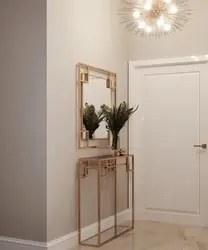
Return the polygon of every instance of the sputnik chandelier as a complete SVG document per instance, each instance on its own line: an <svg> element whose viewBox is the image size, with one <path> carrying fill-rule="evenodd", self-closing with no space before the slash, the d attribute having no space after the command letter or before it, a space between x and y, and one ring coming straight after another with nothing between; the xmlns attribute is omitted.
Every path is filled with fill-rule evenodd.
<svg viewBox="0 0 208 250"><path fill-rule="evenodd" d="M136 35L144 36L146 35L159 37L164 35L168 35L173 32L178 30L182 30L185 25L188 21L192 12L188 7L189 0L124 0L124 7L118 13L121 17L121 22L125 24L126 29L130 31L134 31Z"/></svg>

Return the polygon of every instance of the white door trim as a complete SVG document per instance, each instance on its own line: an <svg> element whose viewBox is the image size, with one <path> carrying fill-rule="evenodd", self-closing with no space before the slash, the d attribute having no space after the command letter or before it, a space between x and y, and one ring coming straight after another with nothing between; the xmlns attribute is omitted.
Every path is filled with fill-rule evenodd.
<svg viewBox="0 0 208 250"><path fill-rule="evenodd" d="M170 58L152 59L145 60L131 61L129 63L129 70L131 70L133 68L140 68L164 66L166 65L167 66L171 65L196 64L207 63L208 61L208 55L202 55L198 56L192 56L180 57ZM130 83L130 78L129 80L129 85ZM129 73L129 77L131 76Z"/></svg>
<svg viewBox="0 0 208 250"><path fill-rule="evenodd" d="M170 66L191 65L196 65L200 64L204 65L208 63L208 56L206 55L202 55L195 57L191 56L175 58L152 59L146 60L130 61L129 64L128 88L128 102L132 105L137 104L135 103L131 103L131 99L130 90L135 82L134 74L135 70L140 69L155 68L164 66ZM192 217L188 215L187 216L183 214L175 214L173 213L171 219L168 215L168 213L161 213L159 210L157 213L157 217L159 221L161 221L180 224L201 225L207 225L208 223L203 221L199 221L197 217L197 215ZM155 217L150 218L151 216L147 218L144 214L138 216L138 213L136 218L137 220L142 218L145 220L149 220L147 219L153 220ZM128 141L130 153L132 153L131 150L131 146L132 144L130 134L130 129L129 129L128 134ZM202 77L203 79L204 77L204 73ZM131 127L129 124L129 128L132 128ZM207 73L206 76L207 78ZM137 170L137 165L136 168Z"/></svg>

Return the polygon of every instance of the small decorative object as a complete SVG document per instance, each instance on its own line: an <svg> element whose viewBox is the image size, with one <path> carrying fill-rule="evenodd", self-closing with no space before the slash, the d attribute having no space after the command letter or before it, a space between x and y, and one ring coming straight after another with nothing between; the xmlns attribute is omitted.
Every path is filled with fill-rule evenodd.
<svg viewBox="0 0 208 250"><path fill-rule="evenodd" d="M120 149L119 152L119 156L124 156L125 154L125 150L124 149Z"/></svg>
<svg viewBox="0 0 208 250"><path fill-rule="evenodd" d="M159 37L164 35L168 35L173 32L177 30L182 30L190 18L191 13L192 15L192 10L190 10L188 4L189 0L136 0L138 1L132 0L124 0L124 5L123 9L119 11L119 15L121 15L121 23L125 23L126 29L130 31L134 30L136 35L144 36L146 35Z"/></svg>
<svg viewBox="0 0 208 250"><path fill-rule="evenodd" d="M119 106L120 107L113 106L115 107L111 108L105 105L102 105L101 108L102 112L101 112L107 125L107 130L111 132L112 136L112 145L111 149L118 152L118 145L119 133L129 119L138 108L138 105L135 109L133 108L129 108L128 104L126 102L122 102Z"/></svg>
<svg viewBox="0 0 208 250"><path fill-rule="evenodd" d="M118 157L119 156L120 156L119 150L117 148L116 150L112 148L111 147L112 152L112 156Z"/></svg>
<svg viewBox="0 0 208 250"><path fill-rule="evenodd" d="M99 128L99 124L101 123L104 118L104 117L101 112L96 112L95 109L94 105L90 105L87 103L86 102L85 107L83 113L83 124L85 127L85 128L89 133L89 139L93 139L93 135L95 131Z"/></svg>

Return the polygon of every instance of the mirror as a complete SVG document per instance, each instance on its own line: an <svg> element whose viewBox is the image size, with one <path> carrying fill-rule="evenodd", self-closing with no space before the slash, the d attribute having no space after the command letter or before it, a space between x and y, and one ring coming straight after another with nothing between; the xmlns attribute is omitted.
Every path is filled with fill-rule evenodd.
<svg viewBox="0 0 208 250"><path fill-rule="evenodd" d="M78 66L78 131L78 142L79 148L93 148L110 147L110 135L106 128L101 111L101 106L104 104L110 106L114 106L116 103L116 74L102 69L93 67L88 65L79 63Z"/></svg>
<svg viewBox="0 0 208 250"><path fill-rule="evenodd" d="M90 139L99 139L107 138L108 136L108 132L107 132L105 123L102 119L102 115L101 115L99 114L100 108L103 104L108 104L106 105L111 106L111 100L110 89L106 87L106 81L103 79L96 78L90 77L89 79L89 83L83 85L83 96L84 110L85 110L91 105L93 105L98 116L100 115L100 121L99 126L95 131L94 133L90 133L89 138L90 136ZM83 122L86 129L87 125L87 121Z"/></svg>

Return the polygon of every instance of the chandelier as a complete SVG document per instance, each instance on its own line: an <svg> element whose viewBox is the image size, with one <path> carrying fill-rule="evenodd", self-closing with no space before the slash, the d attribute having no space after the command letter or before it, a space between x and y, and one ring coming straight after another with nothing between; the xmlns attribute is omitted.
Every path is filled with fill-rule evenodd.
<svg viewBox="0 0 208 250"><path fill-rule="evenodd" d="M118 12L121 17L121 22L125 24L126 29L130 31L134 31L136 35L144 36L146 35L159 37L163 35L168 35L173 32L178 30L182 30L186 23L187 23L192 12L192 10L188 9L188 0L123 0L124 7Z"/></svg>

